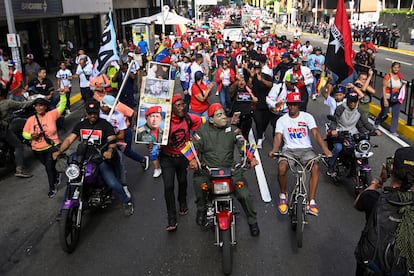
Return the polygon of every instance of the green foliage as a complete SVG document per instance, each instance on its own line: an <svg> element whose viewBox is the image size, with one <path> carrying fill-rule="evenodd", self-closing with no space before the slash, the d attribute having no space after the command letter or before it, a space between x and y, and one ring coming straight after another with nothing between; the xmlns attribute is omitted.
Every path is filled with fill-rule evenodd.
<svg viewBox="0 0 414 276"><path fill-rule="evenodd" d="M410 15L414 15L414 11L406 10L407 9L399 10L392 9L389 9L385 10L381 10L380 13L383 14L397 14Z"/></svg>

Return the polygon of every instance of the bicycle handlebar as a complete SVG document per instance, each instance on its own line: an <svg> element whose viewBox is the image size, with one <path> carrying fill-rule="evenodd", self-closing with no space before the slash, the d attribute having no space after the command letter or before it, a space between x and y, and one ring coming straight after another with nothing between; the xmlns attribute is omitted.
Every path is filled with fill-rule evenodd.
<svg viewBox="0 0 414 276"><path fill-rule="evenodd" d="M328 157L324 154L319 154L313 158L307 161L306 165L305 166L298 160L292 156L278 152L279 153L274 153L274 157L279 158L285 158L292 161L297 165L300 167L303 172L308 171L310 171L315 161L318 161L323 158L327 158ZM291 167L289 163L290 170L294 171Z"/></svg>

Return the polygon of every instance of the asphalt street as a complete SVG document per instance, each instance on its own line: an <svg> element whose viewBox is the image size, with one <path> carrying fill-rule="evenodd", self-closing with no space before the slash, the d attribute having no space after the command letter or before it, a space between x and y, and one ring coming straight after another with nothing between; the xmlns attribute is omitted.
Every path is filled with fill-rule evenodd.
<svg viewBox="0 0 414 276"><path fill-rule="evenodd" d="M195 223L195 212L194 195L190 171L188 191L189 215L179 218L178 230L172 234L165 231L167 222L162 179L153 179L151 169L144 173L141 166L130 159L126 159L128 183L135 203L135 212L132 217L124 218L121 205L116 199L109 209L86 214L83 224L80 243L76 251L70 256L61 250L58 237L58 224L55 220L63 198L65 184L60 185L57 196L51 200L47 198L46 173L36 160L29 158L29 165L34 176L29 179L8 178L0 182L0 215L2 224L0 234L0 274L7 275L210 275L221 275L221 251L213 245L214 232L202 232ZM353 275L355 264L353 252L364 224L364 215L353 209L353 191L350 180L334 186L325 174L326 168L322 166L317 199L320 212L319 217L309 217L309 223L305 228L303 249L297 249L295 235L290 228L289 217L280 215L277 210L278 192L276 162L266 157L271 148L272 133L268 127L264 148L259 151L273 201L265 204L261 199L254 170L246 172L250 189L254 196L261 233L259 237L251 237L245 216L239 204L235 205L241 211L237 219L237 243L234 253L233 275ZM378 175L382 162L400 146L386 136L372 138L372 142L378 145L371 160L374 176ZM309 103L309 111L316 117L321 133L328 109L319 98ZM79 104L67 119L69 130L84 112ZM138 152L146 153L145 145L133 145ZM214 94L210 98L211 102L219 100ZM315 146L315 151L320 152L319 146Z"/></svg>

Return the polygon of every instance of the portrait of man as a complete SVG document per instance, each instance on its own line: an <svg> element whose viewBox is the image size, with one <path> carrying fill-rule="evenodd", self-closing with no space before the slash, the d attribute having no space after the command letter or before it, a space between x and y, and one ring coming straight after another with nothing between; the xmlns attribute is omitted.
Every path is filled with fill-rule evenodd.
<svg viewBox="0 0 414 276"><path fill-rule="evenodd" d="M163 119L162 115L163 111L162 110L162 106L156 105L147 108L145 112L145 123L139 126L137 130L137 141L145 143L161 143L162 141L164 131L163 130L162 123Z"/></svg>

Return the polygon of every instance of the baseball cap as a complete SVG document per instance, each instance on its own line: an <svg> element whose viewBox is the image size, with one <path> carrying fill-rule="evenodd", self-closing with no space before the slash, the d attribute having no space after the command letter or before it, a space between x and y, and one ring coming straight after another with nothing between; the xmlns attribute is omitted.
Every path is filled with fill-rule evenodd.
<svg viewBox="0 0 414 276"><path fill-rule="evenodd" d="M48 106L50 102L51 101L47 100L42 94L42 96L38 96L33 102L33 105L38 104L42 104Z"/></svg>
<svg viewBox="0 0 414 276"><path fill-rule="evenodd" d="M26 59L30 59L33 60L34 58L33 54L30 54L30 53L26 55Z"/></svg>
<svg viewBox="0 0 414 276"><path fill-rule="evenodd" d="M147 116L153 113L161 113L162 111L162 107L160 106L152 106L148 108L145 113L145 116Z"/></svg>
<svg viewBox="0 0 414 276"><path fill-rule="evenodd" d="M100 107L100 106L99 102L94 99L88 99L85 103L85 108L87 113L99 113Z"/></svg>
<svg viewBox="0 0 414 276"><path fill-rule="evenodd" d="M214 113L218 110L222 109L223 108L221 104L219 103L214 103L210 105L208 109L208 116L210 117L214 116Z"/></svg>
<svg viewBox="0 0 414 276"><path fill-rule="evenodd" d="M397 149L394 155L394 168L401 169L401 168L405 168L411 170L413 174L414 172L414 148L412 147L404 147Z"/></svg>
<svg viewBox="0 0 414 276"><path fill-rule="evenodd" d="M109 108L113 108L113 107L115 103L115 97L114 97L110 95L105 95L107 96L104 96L102 100L102 104L108 106Z"/></svg>
<svg viewBox="0 0 414 276"><path fill-rule="evenodd" d="M352 102L358 102L359 98L357 93L355 92L350 92L349 94L348 92L346 99L347 97L347 101Z"/></svg>
<svg viewBox="0 0 414 276"><path fill-rule="evenodd" d="M292 92L287 94L287 101L285 101L289 104L290 103L302 103L301 96L300 92Z"/></svg>
<svg viewBox="0 0 414 276"><path fill-rule="evenodd" d="M132 52L128 52L128 56L130 57L134 57L136 55Z"/></svg>
<svg viewBox="0 0 414 276"><path fill-rule="evenodd" d="M198 81L204 77L204 73L201 71L197 71L196 73L195 71L194 77L196 81Z"/></svg>
<svg viewBox="0 0 414 276"><path fill-rule="evenodd" d="M335 86L333 91L335 95L335 93L345 93L345 90L343 86Z"/></svg>
<svg viewBox="0 0 414 276"><path fill-rule="evenodd" d="M294 78L296 77L292 74L287 74L285 78L285 83L286 81L292 83L297 83L297 78Z"/></svg>
<svg viewBox="0 0 414 276"><path fill-rule="evenodd" d="M246 47L242 47L241 50L241 51L245 51L246 52L247 51Z"/></svg>
<svg viewBox="0 0 414 276"><path fill-rule="evenodd" d="M256 68L261 68L261 65L259 61L255 61L253 67Z"/></svg>
<svg viewBox="0 0 414 276"><path fill-rule="evenodd" d="M274 45L274 41L272 40L270 40L269 45Z"/></svg>
<svg viewBox="0 0 414 276"><path fill-rule="evenodd" d="M282 58L290 58L290 54L287 52L286 52L282 54Z"/></svg>
<svg viewBox="0 0 414 276"><path fill-rule="evenodd" d="M222 44L218 44L218 49L224 49L224 45Z"/></svg>
<svg viewBox="0 0 414 276"><path fill-rule="evenodd" d="M8 63L9 68L10 67L15 66L15 62L13 60L9 60Z"/></svg>

